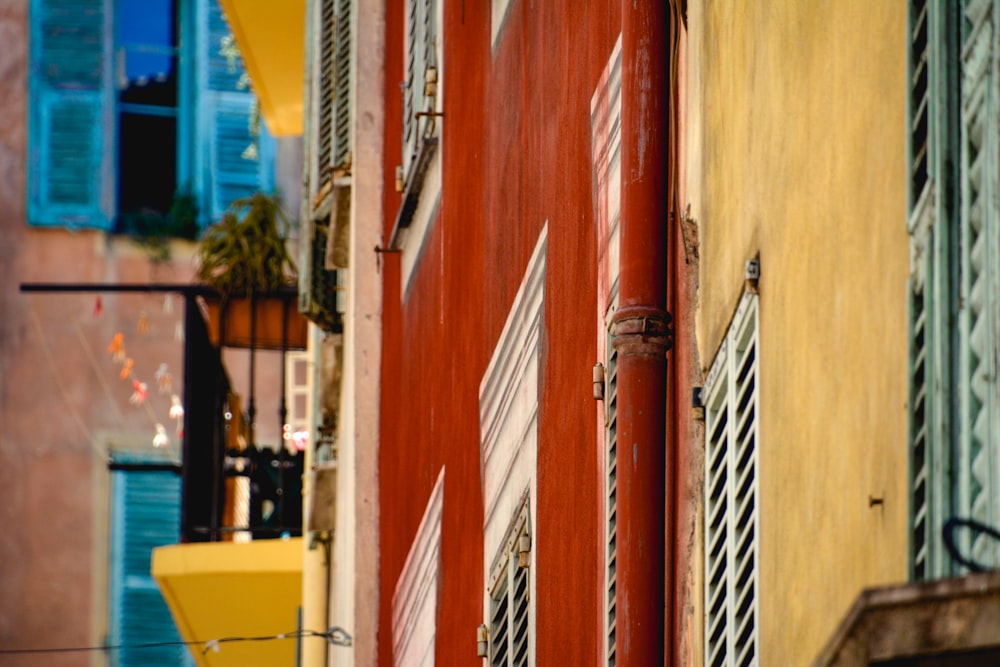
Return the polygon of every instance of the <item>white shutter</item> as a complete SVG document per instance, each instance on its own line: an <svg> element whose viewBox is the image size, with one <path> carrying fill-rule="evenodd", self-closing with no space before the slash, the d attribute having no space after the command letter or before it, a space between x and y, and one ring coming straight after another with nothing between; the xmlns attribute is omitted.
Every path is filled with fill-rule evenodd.
<svg viewBox="0 0 1000 667"><path fill-rule="evenodd" d="M759 533L758 486L758 424L757 295L747 293L743 298L729 330L712 366L705 389L706 403L705 498L705 663L714 667L756 665L758 636L758 537Z"/></svg>
<svg viewBox="0 0 1000 667"><path fill-rule="evenodd" d="M489 663L490 667L526 667L529 663L529 651L531 620L529 573L530 569L530 550L525 557L521 553L522 549L530 543L529 516L529 506L527 496L523 501L494 560L490 578Z"/></svg>
<svg viewBox="0 0 1000 667"><path fill-rule="evenodd" d="M614 347L611 329L611 319L617 307L616 297L606 316L605 403L606 422L605 429L605 480L606 546L605 557L606 561L605 578L605 647L607 664L612 667L616 661L616 635L617 605L616 588L617 510L617 351Z"/></svg>
<svg viewBox="0 0 1000 667"><path fill-rule="evenodd" d="M318 86L317 97L316 144L315 187L310 196L314 197L332 180L333 122L334 92L334 78L335 74L334 61L336 49L335 14L335 0L322 0L320 4L320 16L318 60ZM315 204L314 199L310 204Z"/></svg>
<svg viewBox="0 0 1000 667"><path fill-rule="evenodd" d="M402 165L404 175L408 175L420 149L420 144L424 135L431 135L434 122L432 118L417 118L416 112L434 112L435 98L425 95L428 69L436 67L436 0L408 0L407 5L406 42L406 79L403 94L403 148Z"/></svg>

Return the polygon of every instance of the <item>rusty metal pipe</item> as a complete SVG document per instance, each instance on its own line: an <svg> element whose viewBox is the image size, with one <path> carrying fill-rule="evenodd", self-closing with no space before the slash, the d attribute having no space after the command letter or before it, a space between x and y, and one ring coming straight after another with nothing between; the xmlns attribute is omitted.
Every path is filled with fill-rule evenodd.
<svg viewBox="0 0 1000 667"><path fill-rule="evenodd" d="M671 531L673 490L666 488L667 451L666 424L667 351L671 343L670 315L666 311L667 280L669 52L669 3L622 0L622 165L619 309L613 319L615 348L618 352L618 433L617 614L616 625L617 665L629 666L673 664L672 635L672 614L666 608L674 582L668 567L665 535Z"/></svg>

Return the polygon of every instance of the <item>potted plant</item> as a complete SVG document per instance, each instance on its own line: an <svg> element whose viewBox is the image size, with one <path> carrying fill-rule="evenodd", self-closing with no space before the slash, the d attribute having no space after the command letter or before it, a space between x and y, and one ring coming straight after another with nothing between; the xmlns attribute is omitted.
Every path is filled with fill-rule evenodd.
<svg viewBox="0 0 1000 667"><path fill-rule="evenodd" d="M297 269L286 246L286 234L289 224L276 199L261 192L248 198L235 201L219 221L206 228L199 242L197 253L197 279L214 289L217 294L206 297L208 327L213 343L233 347L254 347L268 349L281 349L286 335L285 345L288 349L305 348L308 322L297 310L296 291Z"/></svg>

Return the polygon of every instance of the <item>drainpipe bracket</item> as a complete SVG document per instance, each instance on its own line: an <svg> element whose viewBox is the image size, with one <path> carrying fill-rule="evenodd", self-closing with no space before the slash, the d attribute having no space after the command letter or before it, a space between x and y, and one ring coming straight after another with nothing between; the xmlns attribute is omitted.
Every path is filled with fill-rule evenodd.
<svg viewBox="0 0 1000 667"><path fill-rule="evenodd" d="M641 306L627 306L619 309L612 319L613 347L621 354L663 357L673 346L672 316L664 310L658 308Z"/></svg>

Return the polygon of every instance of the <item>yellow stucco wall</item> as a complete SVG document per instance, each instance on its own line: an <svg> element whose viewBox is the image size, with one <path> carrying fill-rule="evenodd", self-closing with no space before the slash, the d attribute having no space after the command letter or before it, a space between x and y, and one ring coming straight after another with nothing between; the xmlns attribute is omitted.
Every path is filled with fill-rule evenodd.
<svg viewBox="0 0 1000 667"><path fill-rule="evenodd" d="M692 154L686 179L700 236L699 305L696 324L701 362L708 368L740 297L745 260L760 254L760 613L761 665L808 665L863 587L906 579L907 460L906 455L906 281L908 270L908 238L905 230L906 4L902 0L772 1L692 0L689 7L688 149ZM869 495L884 498L884 505L869 507Z"/></svg>

